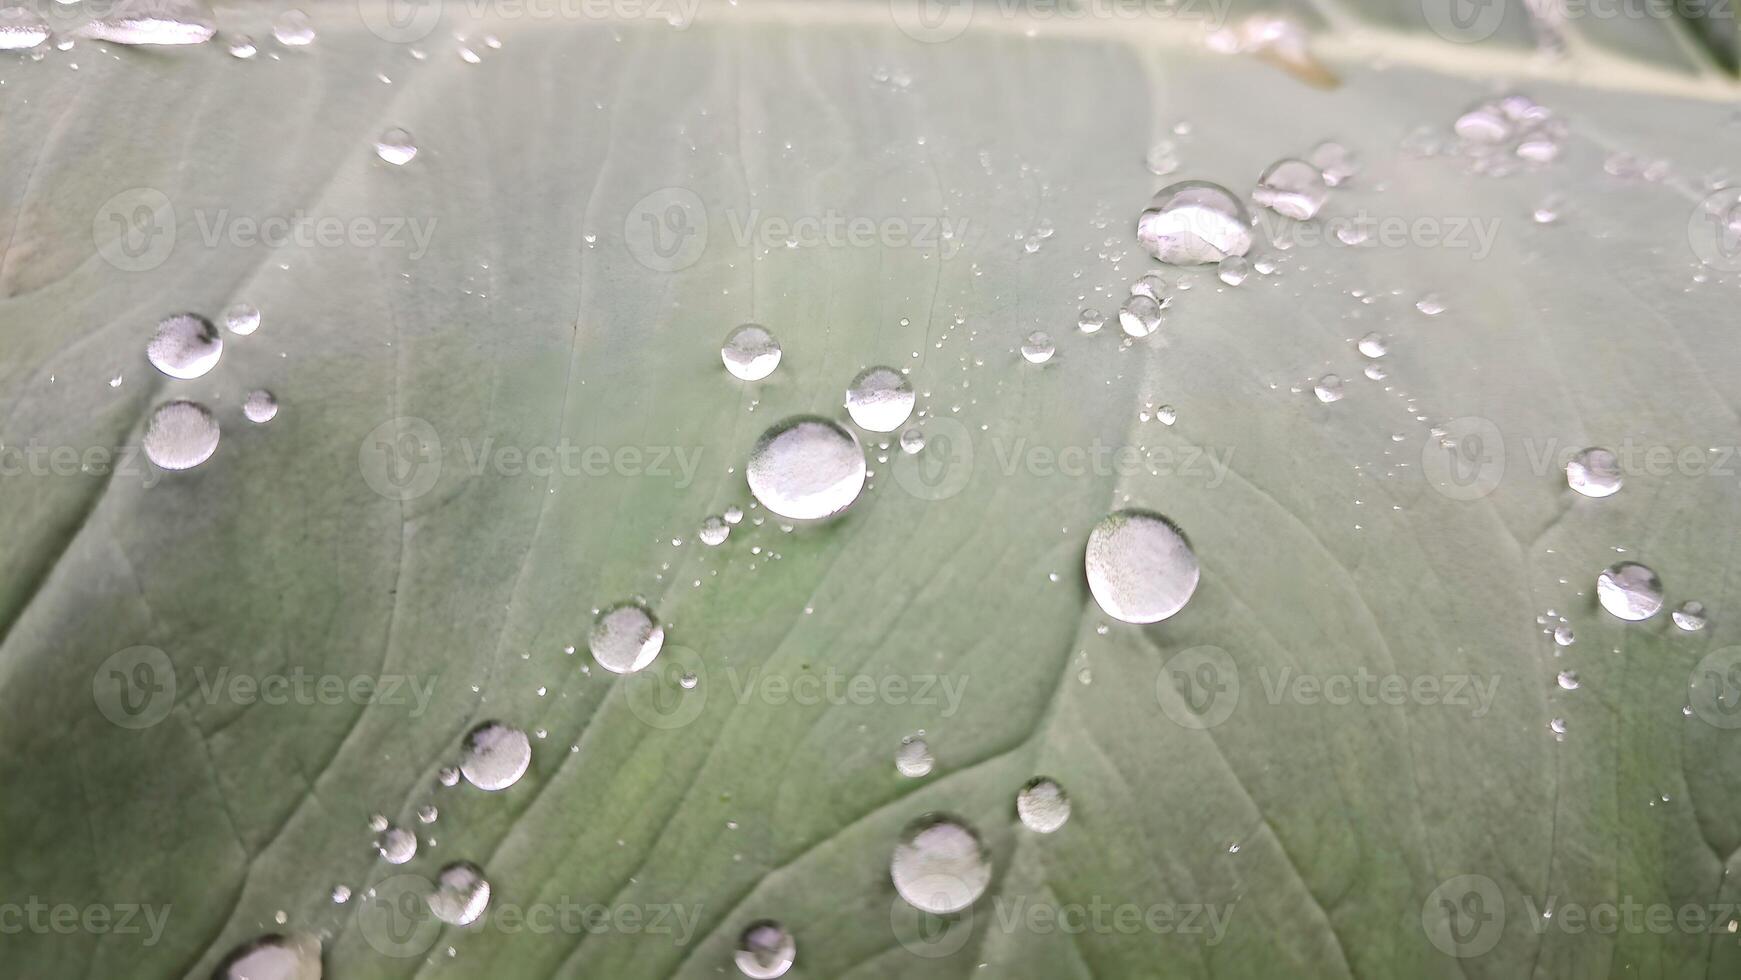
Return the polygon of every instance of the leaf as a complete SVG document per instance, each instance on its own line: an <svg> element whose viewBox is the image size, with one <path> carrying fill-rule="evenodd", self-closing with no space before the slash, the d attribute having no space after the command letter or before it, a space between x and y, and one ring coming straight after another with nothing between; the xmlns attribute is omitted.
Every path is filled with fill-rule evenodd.
<svg viewBox="0 0 1741 980"><path fill-rule="evenodd" d="M1729 879L1741 841L1735 704L1736 274L1705 178L1733 162L1735 81L1676 25L1649 18L1584 24L1562 58L1539 58L1529 26L1475 46L1440 39L1419 18L1333 5L1297 14L1333 89L1201 43L1208 21L981 6L956 36L916 40L899 4L709 5L675 25L627 9L449 6L439 21L334 3L309 7L319 39L296 50L269 41L271 10L220 5L218 43L164 51L89 43L0 66L4 205L0 622L0 885L8 976L206 976L229 951L267 932L319 935L328 976L718 976L745 925L775 918L797 939L796 977L1726 976L1737 968ZM1263 218L1259 249L1279 270L1227 289L1207 270L1184 273L1160 334L1136 342L1074 329L1083 306L1112 314L1151 262L1131 231L1149 195L1174 178L1213 179L1244 196L1266 165L1335 138L1363 161L1313 226ZM703 518L750 502L742 467L759 433L792 413L837 416L846 379L876 362L910 369L929 445L915 457L864 432L872 485L841 519L792 529L756 508L717 549L696 540ZM1204 567L1201 587L1180 615L1149 628L1110 622L1087 593L1081 551L1092 523L1123 505L1158 509L1187 531ZM986 837L996 875L970 914L921 922L890 885L888 859L904 824L930 809L960 814ZM1561 158L1500 177L1404 149L1494 91L1501 78L1570 123ZM264 312L204 379L171 382L142 357L160 317L240 302ZM638 594L660 614L668 640L653 669L626 679L593 666L585 648L593 610ZM1594 603L1595 575L1625 557L1661 573L1670 605L1697 598L1712 610L1703 632L1615 620ZM186 473L155 472L136 453L153 406L176 397L210 405L224 432L215 458ZM438 785L468 729L488 719L534 732L531 770L503 793ZM422 914L417 891L459 859L483 867L493 891L483 923L443 928ZM766 383L742 384L720 369L718 340L746 320L769 325L785 357ZM1626 487L1601 501L1569 493L1559 466L1587 444L1621 453ZM1068 789L1074 815L1047 837L1015 821L1013 793L1041 773ZM411 864L378 860L369 816L420 832ZM891 763L901 738L922 729L938 761L930 777L905 780ZM1367 380L1353 340L1372 330L1389 338L1385 381ZM393 126L414 134L417 158L394 168L371 148ZM238 406L261 386L284 406L270 424L246 423ZM1059 342L1049 364L1024 364L1016 348L1036 328ZM1615 153L1667 164L1648 179L1604 172ZM1648 910L1611 929L1569 920L1610 906ZM1536 619L1552 608L1578 635L1561 650ZM1326 372L1345 378L1346 398L1321 405L1310 388ZM1182 164L1165 178L1142 165L1163 139ZM1324 237L1354 222L1374 233L1363 248ZM236 32L260 44L250 62L223 51ZM1550 194L1563 199L1555 224L1530 219Z"/></svg>

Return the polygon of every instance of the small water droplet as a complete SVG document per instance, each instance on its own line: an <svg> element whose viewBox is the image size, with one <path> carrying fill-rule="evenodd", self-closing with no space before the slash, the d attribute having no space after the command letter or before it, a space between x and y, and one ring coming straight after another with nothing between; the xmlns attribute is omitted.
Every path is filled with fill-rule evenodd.
<svg viewBox="0 0 1741 980"><path fill-rule="evenodd" d="M1017 795L1016 806L1019 818L1028 829L1045 834L1053 833L1062 827L1070 816L1071 806L1068 796L1060 785L1050 778L1036 777L1023 786Z"/></svg>
<svg viewBox="0 0 1741 980"><path fill-rule="evenodd" d="M223 349L223 340L216 327L208 320L195 313L172 314L161 321L146 351L149 362L163 373L173 378L184 380L196 379L206 374L219 362Z"/></svg>
<svg viewBox="0 0 1741 980"><path fill-rule="evenodd" d="M1042 364L1050 360L1055 351L1055 346L1050 335L1042 331L1035 331L1029 335L1026 341L1021 348L1021 354L1029 363Z"/></svg>
<svg viewBox="0 0 1741 980"><path fill-rule="evenodd" d="M1575 641L1575 635L1572 627L1566 624L1561 624L1554 629L1552 636L1556 644L1563 647L1572 645Z"/></svg>
<svg viewBox="0 0 1741 980"><path fill-rule="evenodd" d="M1252 194L1253 202L1286 217L1302 221L1314 218L1325 202L1328 194L1322 173L1315 167L1304 161L1289 158L1277 161L1262 173Z"/></svg>
<svg viewBox="0 0 1741 980"><path fill-rule="evenodd" d="M1126 509L1113 512L1099 522L1090 533L1085 552L1085 570L1091 593L1105 613L1122 622L1140 624L1157 622L1169 618L1183 608L1196 589L1200 573L1199 563L1186 537L1168 518L1148 510Z"/></svg>
<svg viewBox="0 0 1741 980"><path fill-rule="evenodd" d="M786 419L765 432L752 451L745 473L754 498L778 516L802 520L823 519L847 508L859 497L868 474L862 449L852 432L835 422L815 416L798 416Z"/></svg>
<svg viewBox="0 0 1741 980"><path fill-rule="evenodd" d="M478 866L469 862L461 861L446 866L439 872L435 890L427 898L431 912L440 920L452 925L467 925L477 920L487 908L491 893L491 887Z"/></svg>
<svg viewBox="0 0 1741 980"><path fill-rule="evenodd" d="M382 858L390 864L399 865L410 861L417 852L418 842L415 834L403 828L390 827L381 836L377 843L377 849Z"/></svg>
<svg viewBox="0 0 1741 980"><path fill-rule="evenodd" d="M388 129L382 133L375 143L375 152L380 159L395 166L402 166L412 161L418 153L418 149L410 133L404 129L395 127Z"/></svg>
<svg viewBox="0 0 1741 980"><path fill-rule="evenodd" d="M1314 394L1320 402L1328 404L1338 401L1344 396L1345 390L1341 378L1334 374L1326 374L1319 378L1313 389Z"/></svg>
<svg viewBox="0 0 1741 980"><path fill-rule="evenodd" d="M934 760L925 739L915 736L904 737L896 753L896 768L901 775L911 778L919 778L927 775L933 770Z"/></svg>
<svg viewBox="0 0 1741 980"><path fill-rule="evenodd" d="M730 331L722 344L721 357L726 369L736 378L746 381L760 381L772 374L782 359L782 350L776 338L760 324L746 322Z"/></svg>
<svg viewBox="0 0 1741 980"><path fill-rule="evenodd" d="M1623 476L1618 458L1608 449L1593 447L1578 452L1567 463L1565 469L1568 484L1571 489L1587 497L1600 498L1609 496L1619 491L1623 483Z"/></svg>
<svg viewBox="0 0 1741 980"><path fill-rule="evenodd" d="M188 401L171 401L158 407L153 414L142 442L144 454L151 463L164 470L185 470L201 464L212 456L218 444L220 433L218 423L204 406Z"/></svg>
<svg viewBox="0 0 1741 980"><path fill-rule="evenodd" d="M890 432L900 427L911 414L916 398L910 382L898 371L890 367L876 366L864 370L853 379L846 392L845 406L854 422L862 428L876 432Z"/></svg>
<svg viewBox="0 0 1741 980"><path fill-rule="evenodd" d="M637 602L625 601L602 610L596 619L589 636L589 646L594 659L607 670L622 674L634 673L650 665L663 647L664 632L651 610Z"/></svg>
<svg viewBox="0 0 1741 980"><path fill-rule="evenodd" d="M924 449L926 441L923 431L915 426L906 430L901 435L899 441L900 447L903 452L909 455L917 454Z"/></svg>
<svg viewBox="0 0 1741 980"><path fill-rule="evenodd" d="M1319 144L1308 157L1308 161L1320 170L1325 184L1331 187L1339 187L1359 172L1358 159L1342 144L1330 140Z"/></svg>
<svg viewBox="0 0 1741 980"><path fill-rule="evenodd" d="M293 8L284 12L273 24L273 34L280 44L290 47L299 47L311 44L316 38L316 33L306 13L299 9Z"/></svg>
<svg viewBox="0 0 1741 980"><path fill-rule="evenodd" d="M909 823L902 833L891 860L891 877L897 891L904 900L917 909L939 915L953 913L969 907L984 891L992 876L991 856L979 834L960 819L946 814L928 813Z"/></svg>
<svg viewBox="0 0 1741 980"><path fill-rule="evenodd" d="M742 509L735 505L727 507L723 513L724 520L730 525L736 525L742 521L744 515Z"/></svg>
<svg viewBox="0 0 1741 980"><path fill-rule="evenodd" d="M229 38L227 51L231 56L243 60L253 59L257 52L257 48L251 36L238 34Z"/></svg>
<svg viewBox="0 0 1741 980"><path fill-rule="evenodd" d="M1382 335L1376 332L1366 334L1360 338L1357 344L1358 351L1364 356L1371 358L1380 358L1386 355L1388 348Z"/></svg>
<svg viewBox="0 0 1741 980"><path fill-rule="evenodd" d="M1417 301L1416 306L1417 310L1427 316L1436 316L1444 312L1446 307L1439 297L1435 294L1427 294Z"/></svg>
<svg viewBox="0 0 1741 980"><path fill-rule="evenodd" d="M244 303L238 303L227 309L224 315L225 326L230 332L238 336L252 335L258 328L261 322L261 313L257 307Z"/></svg>
<svg viewBox="0 0 1741 980"><path fill-rule="evenodd" d="M1560 672L1557 676L1557 683L1562 689L1569 690L1576 690L1580 685L1579 678L1575 671L1567 670Z"/></svg>
<svg viewBox="0 0 1741 980"><path fill-rule="evenodd" d="M1217 265L1217 277L1225 284L1231 286L1237 286L1243 283L1251 273L1251 263L1245 257L1235 255L1222 259Z"/></svg>
<svg viewBox="0 0 1741 980"><path fill-rule="evenodd" d="M1618 618L1629 621L1640 621L1653 616L1663 605L1663 589L1661 581L1653 570L1637 562L1620 562L1606 569L1598 575L1597 586L1598 600L1604 609Z"/></svg>
<svg viewBox="0 0 1741 980"><path fill-rule="evenodd" d="M1704 605L1700 602L1695 600L1688 600L1671 613L1671 618L1675 625L1685 631L1697 631L1703 629L1708 623Z"/></svg>
<svg viewBox="0 0 1741 980"><path fill-rule="evenodd" d="M1126 334L1135 338L1141 338L1153 333L1158 329L1161 319L1161 309L1159 304L1150 297L1138 295L1132 297L1124 304L1119 313L1120 325Z"/></svg>
<svg viewBox="0 0 1741 980"><path fill-rule="evenodd" d="M499 791L514 785L528 769L531 757L529 740L525 732L494 721L487 721L473 728L463 740L460 770L467 781L482 790Z"/></svg>
<svg viewBox="0 0 1741 980"><path fill-rule="evenodd" d="M449 767L442 767L438 772L437 777L439 784L445 787L453 787L460 781L460 773L457 767L447 766Z"/></svg>
<svg viewBox="0 0 1741 980"><path fill-rule="evenodd" d="M278 402L270 392L263 389L256 389L247 394L243 407L244 416L250 421L259 424L273 420L278 412Z"/></svg>
<svg viewBox="0 0 1741 980"><path fill-rule="evenodd" d="M734 956L734 962L742 975L753 980L773 980L786 974L795 962L796 948L794 937L782 926L773 920L760 920L749 925L740 936Z"/></svg>
<svg viewBox="0 0 1741 980"><path fill-rule="evenodd" d="M1078 325L1080 332L1087 334L1095 334L1105 325L1106 317L1096 308L1085 308L1079 313Z"/></svg>
<svg viewBox="0 0 1741 980"><path fill-rule="evenodd" d="M1176 422L1177 416L1176 409L1170 405L1161 405L1156 410L1155 418L1164 425L1171 426Z"/></svg>

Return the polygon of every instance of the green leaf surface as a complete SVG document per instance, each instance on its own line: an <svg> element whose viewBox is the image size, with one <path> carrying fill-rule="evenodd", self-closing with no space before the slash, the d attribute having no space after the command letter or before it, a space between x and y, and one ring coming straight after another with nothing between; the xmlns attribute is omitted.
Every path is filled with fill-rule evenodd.
<svg viewBox="0 0 1741 980"><path fill-rule="evenodd" d="M1701 203L1740 139L1734 82L1673 25L1634 19L1554 60L1524 44L1463 45L1352 6L1297 11L1334 86L1203 45L1204 23L1177 17L1060 16L982 4L958 35L915 40L899 3L706 3L677 26L615 6L601 16L451 4L424 36L380 37L379 7L310 5L319 40L296 50L270 40L275 8L219 6L217 42L180 50L89 43L0 63L0 862L0 974L23 977L201 976L263 932L319 935L327 977L718 977L746 924L776 918L797 938L795 977L1721 977L1741 969L1730 913L1741 830L1737 544L1737 252ZM792 413L838 417L847 379L879 362L909 370L928 447L915 457L864 431L871 486L843 517L790 529L752 502L742 473L755 438ZM1362 168L1308 227L1266 217L1253 255L1277 267L1232 289L1208 271L1158 267L1134 240L1134 217L1172 179L1210 178L1245 196L1264 167L1328 138L1352 148ZM1090 597L1081 564L1088 529L1125 505L1162 511L1189 534L1204 576L1180 615L1146 628L1111 621ZM985 836L996 875L970 914L920 923L889 883L900 828L931 809L960 814ZM1570 124L1560 158L1498 177L1407 148L1497 91L1525 91ZM240 302L264 312L205 378L175 382L144 359L159 318ZM639 594L668 633L655 667L627 679L602 671L585 648L594 609ZM534 733L531 770L506 792L438 785L470 727L492 718ZM176 397L209 405L223 430L216 456L186 473L152 470L136 452L154 406ZM493 886L484 922L440 929L393 900L457 859L478 863ZM1153 270L1175 285L1165 324L1148 339L1076 330L1082 307L1115 313L1134 279ZM1644 623L1622 623L1596 605L1596 574L1624 557L1660 573L1670 606ZM751 385L721 370L719 338L741 321L766 323L785 348L777 373ZM1621 452L1626 486L1606 500L1568 491L1563 457L1589 444ZM1016 821L1015 790L1042 773L1068 789L1072 819L1045 837ZM376 812L420 834L419 854L403 867L380 861L368 823ZM1565 913L1609 906L1718 916L1583 925ZM899 740L922 729L938 763L922 780L895 772ZM392 126L415 134L417 158L394 168L372 146ZM695 529L733 504L749 513L717 549ZM1367 380L1355 338L1386 335L1385 380ZM279 417L250 425L239 406L254 387L277 394ZM1703 632L1676 630L1666 610L1693 598L1712 611ZM1035 329L1057 338L1051 362L1025 364L1016 348ZM1351 248L1330 233L1351 218L1391 231ZM1667 164L1648 178L1606 172L1616 153ZM1346 398L1323 405L1310 388L1326 372L1345 378ZM1165 139L1180 169L1157 178L1143 160ZM1560 649L1537 620L1552 609L1577 635ZM77 909L70 929L27 914L36 904ZM1449 915L1468 928L1448 953L1432 937ZM256 38L252 61L224 53L232 32Z"/></svg>

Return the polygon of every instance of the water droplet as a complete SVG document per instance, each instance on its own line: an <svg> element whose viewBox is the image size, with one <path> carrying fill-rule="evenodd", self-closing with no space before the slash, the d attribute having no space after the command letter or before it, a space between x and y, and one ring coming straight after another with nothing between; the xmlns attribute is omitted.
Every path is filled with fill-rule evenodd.
<svg viewBox="0 0 1741 980"><path fill-rule="evenodd" d="M1035 364L1042 364L1050 360L1055 351L1055 346L1050 335L1042 331L1035 331L1029 335L1026 341L1021 348L1021 355L1029 362Z"/></svg>
<svg viewBox="0 0 1741 980"><path fill-rule="evenodd" d="M927 776L933 769L934 759L925 740L916 736L906 736L902 741L896 755L896 767L901 775L911 778Z"/></svg>
<svg viewBox="0 0 1741 980"><path fill-rule="evenodd" d="M1416 306L1417 310L1427 316L1436 316L1444 312L1446 307L1439 297L1435 294L1428 294L1417 301Z"/></svg>
<svg viewBox="0 0 1741 980"><path fill-rule="evenodd" d="M1147 336L1159 328L1161 317L1161 307L1153 298L1138 295L1132 297L1124 304L1119 313L1120 324L1127 335L1138 338Z"/></svg>
<svg viewBox="0 0 1741 980"><path fill-rule="evenodd" d="M331 899L334 904L344 904L348 902L353 894L349 886L339 885L334 887L331 893Z"/></svg>
<svg viewBox="0 0 1741 980"><path fill-rule="evenodd" d="M847 390L845 405L854 422L862 428L877 432L890 432L900 427L911 414L916 398L910 382L894 368L878 366L866 369L853 379Z"/></svg>
<svg viewBox="0 0 1741 980"><path fill-rule="evenodd" d="M760 920L749 925L740 936L733 960L741 973L752 980L773 980L786 974L794 963L796 951L795 940L783 926L771 920Z"/></svg>
<svg viewBox="0 0 1741 980"><path fill-rule="evenodd" d="M1455 121L1453 128L1459 137L1474 143L1493 144L1503 142L1512 134L1512 123L1497 105L1490 103L1483 103L1467 111Z"/></svg>
<svg viewBox="0 0 1741 980"><path fill-rule="evenodd" d="M438 772L437 777L439 784L445 787L453 787L460 781L460 773L457 767L448 766L441 768Z"/></svg>
<svg viewBox="0 0 1741 980"><path fill-rule="evenodd" d="M1322 173L1315 167L1304 161L1289 158L1277 161L1262 173L1252 195L1254 202L1288 218L1305 221L1315 216L1326 201L1328 193Z"/></svg>
<svg viewBox="0 0 1741 980"><path fill-rule="evenodd" d="M372 814L368 822L369 829L373 832L377 833L381 833L386 831L390 825L388 820L384 814Z"/></svg>
<svg viewBox="0 0 1741 980"><path fill-rule="evenodd" d="M230 953L217 968L215 976L221 980L320 980L322 975L321 944L318 938L308 935L287 936L269 933L242 945Z"/></svg>
<svg viewBox="0 0 1741 980"><path fill-rule="evenodd" d="M261 314L257 307L244 303L238 303L227 309L224 315L225 325L230 332L239 336L251 335L257 330L261 322Z"/></svg>
<svg viewBox="0 0 1741 980"><path fill-rule="evenodd" d="M1575 641L1575 635L1573 630L1568 624L1561 624L1553 630L1553 637L1556 644L1563 647L1572 645Z"/></svg>
<svg viewBox="0 0 1741 980"><path fill-rule="evenodd" d="M728 525L736 525L742 521L744 515L742 509L735 505L727 507L723 513L724 519Z"/></svg>
<svg viewBox="0 0 1741 980"><path fill-rule="evenodd" d="M1321 171L1324 182L1331 187L1338 187L1358 173L1359 167L1357 159L1345 146L1332 141L1326 141L1315 147L1308 158L1309 162Z"/></svg>
<svg viewBox="0 0 1741 980"><path fill-rule="evenodd" d="M291 47L297 47L309 45L316 39L316 33L306 13L299 9L293 8L284 12L273 24L273 34L280 44Z"/></svg>
<svg viewBox="0 0 1741 980"><path fill-rule="evenodd" d="M1176 409L1170 405L1161 405L1156 410L1155 418L1164 425L1171 426L1176 422L1177 416Z"/></svg>
<svg viewBox="0 0 1741 980"><path fill-rule="evenodd" d="M828 517L845 509L857 499L868 476L863 454L855 435L838 423L815 416L798 416L784 420L764 433L752 451L745 473L752 493L760 503L778 516L807 520Z"/></svg>
<svg viewBox="0 0 1741 980"><path fill-rule="evenodd" d="M1594 447L1585 449L1575 454L1565 467L1567 482L1571 489L1587 497L1600 498L1610 496L1621 489L1623 480L1620 464L1615 454L1604 448Z"/></svg>
<svg viewBox="0 0 1741 980"><path fill-rule="evenodd" d="M0 6L0 50L25 51L35 47L49 38L51 29L47 21L25 6Z"/></svg>
<svg viewBox="0 0 1741 980"><path fill-rule="evenodd" d="M594 659L607 670L621 674L634 673L650 665L663 647L664 632L651 610L636 602L626 601L602 610L596 619L589 637L589 645Z"/></svg>
<svg viewBox="0 0 1741 980"><path fill-rule="evenodd" d="M709 516L703 521L698 533L699 539L705 544L711 547L720 545L729 537L730 527L722 516Z"/></svg>
<svg viewBox="0 0 1741 980"><path fill-rule="evenodd" d="M1684 631L1695 631L1703 629L1708 622L1704 606L1701 602L1694 600L1688 600L1671 613L1671 618L1675 625Z"/></svg>
<svg viewBox="0 0 1741 980"><path fill-rule="evenodd" d="M1165 176L1174 172L1178 169L1179 163L1175 151L1175 144L1169 140L1162 140L1153 145L1145 156L1145 165L1149 172L1158 176Z"/></svg>
<svg viewBox="0 0 1741 980"><path fill-rule="evenodd" d="M229 38L227 53L236 58L246 60L253 58L257 52L257 48L250 35L235 35Z"/></svg>
<svg viewBox="0 0 1741 980"><path fill-rule="evenodd" d="M1373 332L1367 334L1360 338L1357 344L1358 351L1364 356L1371 358L1380 358L1386 355L1388 349L1385 341L1381 334Z"/></svg>
<svg viewBox="0 0 1741 980"><path fill-rule="evenodd" d="M1602 607L1617 618L1629 621L1640 621L1653 616L1663 605L1663 586L1655 572L1646 566L1633 562L1620 562L1604 570L1597 579L1597 596Z"/></svg>
<svg viewBox="0 0 1741 980"><path fill-rule="evenodd" d="M427 901L432 913L441 921L454 925L467 925L477 920L487 908L491 893L491 887L478 866L469 862L461 861L446 866L439 872L435 891L430 894Z"/></svg>
<svg viewBox="0 0 1741 980"><path fill-rule="evenodd" d="M1140 243L1158 260L1175 265L1217 263L1229 256L1245 254L1250 249L1252 238L1249 216L1242 202L1222 186L1206 181L1182 181L1161 189L1138 219L1137 236Z"/></svg>
<svg viewBox="0 0 1741 980"><path fill-rule="evenodd" d="M1023 786L1017 795L1016 802L1017 813L1021 821L1028 829L1045 834L1053 833L1063 826L1070 816L1071 806L1068 796L1060 785L1050 778L1036 777Z"/></svg>
<svg viewBox="0 0 1741 980"><path fill-rule="evenodd" d="M1231 286L1237 286L1243 283L1252 271L1250 261L1242 256L1230 256L1221 260L1217 265L1217 276L1225 284Z"/></svg>
<svg viewBox="0 0 1741 980"><path fill-rule="evenodd" d="M380 159L395 166L402 166L410 162L419 152L410 133L404 129L395 127L384 131L375 143L375 152Z"/></svg>
<svg viewBox="0 0 1741 980"><path fill-rule="evenodd" d="M216 327L208 320L196 314L185 313L168 316L161 321L153 338L147 345L147 357L154 367L172 378L187 380L199 378L211 370L219 361L223 348L223 340Z"/></svg>
<svg viewBox="0 0 1741 980"><path fill-rule="evenodd" d="M1200 572L1199 563L1185 535L1174 523L1160 514L1140 509L1123 509L1107 515L1091 530L1085 552L1085 568L1090 590L1100 607L1109 615L1122 622L1137 624L1154 623L1168 618L1181 610L1197 588Z"/></svg>
<svg viewBox="0 0 1741 980"><path fill-rule="evenodd" d="M1166 283L1158 273L1149 273L1132 282L1129 289L1130 296L1145 296L1158 302L1162 302L1166 291Z"/></svg>
<svg viewBox="0 0 1741 980"><path fill-rule="evenodd" d="M905 430L901 435L899 441L900 447L905 454L912 455L917 454L924 449L926 442L924 433L917 427Z"/></svg>
<svg viewBox="0 0 1741 980"><path fill-rule="evenodd" d="M1568 670L1560 672L1557 676L1557 683L1562 689L1569 690L1574 690L1579 688L1580 684L1579 678L1575 671Z"/></svg>
<svg viewBox="0 0 1741 980"><path fill-rule="evenodd" d="M1080 331L1086 334L1095 334L1105 325L1106 317L1096 308L1085 308L1079 313L1078 326Z"/></svg>
<svg viewBox="0 0 1741 980"><path fill-rule="evenodd" d="M473 728L463 740L460 771L468 782L485 791L500 791L514 785L528 769L531 757L529 740L525 732L494 721L487 721Z"/></svg>
<svg viewBox="0 0 1741 980"><path fill-rule="evenodd" d="M1559 197L1550 197L1539 204L1532 213L1533 220L1539 224L1551 224L1558 220L1560 213L1561 206Z"/></svg>
<svg viewBox="0 0 1741 980"><path fill-rule="evenodd" d="M247 395L243 407L244 416L250 421L256 423L266 423L275 418L278 411L278 404L276 398L270 392L263 389L255 389Z"/></svg>
<svg viewBox="0 0 1741 980"><path fill-rule="evenodd" d="M907 824L893 853L891 875L896 890L904 900L917 909L935 914L949 914L969 907L984 891L992 876L991 857L979 834L958 818L940 813L928 813Z"/></svg>
<svg viewBox="0 0 1741 980"><path fill-rule="evenodd" d="M1313 389L1315 395L1320 402L1328 404L1339 400L1345 395L1343 383L1339 376L1332 374L1326 374L1319 378Z"/></svg>
<svg viewBox="0 0 1741 980"><path fill-rule="evenodd" d="M735 328L726 336L721 349L721 356L725 366L732 375L743 381L760 381L772 374L781 360L782 351L777 339L760 324L746 323Z"/></svg>
<svg viewBox="0 0 1741 980"><path fill-rule="evenodd" d="M219 425L205 407L189 401L172 401L157 407L149 423L143 441L143 451L150 462L164 470L185 470L201 464L213 455L219 440Z"/></svg>
<svg viewBox="0 0 1741 980"><path fill-rule="evenodd" d="M1567 731L1567 724L1565 720L1561 718L1555 718L1550 721L1548 728L1557 736L1563 737Z"/></svg>
<svg viewBox="0 0 1741 980"><path fill-rule="evenodd" d="M428 804L424 804L417 810L417 815L420 822L426 824L433 824L438 818L439 814L438 810L434 805Z"/></svg>
<svg viewBox="0 0 1741 980"><path fill-rule="evenodd" d="M82 37L128 45L179 45L204 43L216 33L215 18L209 5L203 0L118 0L107 12L79 27L75 33Z"/></svg>
<svg viewBox="0 0 1741 980"><path fill-rule="evenodd" d="M403 828L391 827L381 835L377 845L378 853L390 864L399 865L410 861L417 852L418 842L415 834Z"/></svg>

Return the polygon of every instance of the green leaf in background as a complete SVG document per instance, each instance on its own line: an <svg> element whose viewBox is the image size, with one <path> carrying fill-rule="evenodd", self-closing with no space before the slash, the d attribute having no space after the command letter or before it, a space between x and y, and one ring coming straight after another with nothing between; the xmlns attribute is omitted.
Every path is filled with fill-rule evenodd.
<svg viewBox="0 0 1741 980"><path fill-rule="evenodd" d="M953 4L686 1L334 3L305 5L312 41L279 5L218 5L213 42L172 48L50 42L0 65L0 975L22 977L204 976L261 935L288 935L332 977L727 976L745 928L772 919L797 943L791 977L1728 977L1741 968L1733 876L1741 843L1741 642L1738 273L1733 21L1520 6ZM870 365L898 367L916 390L921 452L862 429L869 485L841 517L793 526L753 503L744 467L760 435L794 414L845 420L845 385ZM1262 170L1334 139L1359 161L1312 222L1261 212L1246 280L1157 265L1135 240L1135 217L1164 184L1204 178L1247 198ZM1164 513L1191 539L1202 579L1182 612L1150 627L1113 621L1091 597L1082 566L1090 528L1123 507ZM896 894L889 863L905 827L932 810L957 815L990 851L990 884L966 911L923 915ZM188 311L218 322L237 303L261 312L203 377L174 381L145 358L160 319ZM1551 152L1477 151L1452 125L1479 101L1515 91L1565 124ZM185 398L208 408L222 433L212 458L180 473L151 467L139 449L158 405ZM637 598L657 615L665 645L644 672L613 675L587 652L595 611ZM1665 583L1664 611L1630 624L1598 608L1596 575L1623 559L1646 563ZM720 340L741 322L764 323L784 352L772 376L745 383L721 368ZM456 861L481 870L489 907L467 926L434 920L424 897ZM1562 466L1587 445L1615 451L1625 485L1602 500L1570 492ZM1155 271L1169 302L1158 333L1129 340L1115 316L1138 278ZM1043 775L1068 794L1069 821L1044 835L1017 819L1016 792ZM102 0L22 14L69 36ZM449 787L469 734L491 721L483 768ZM1690 599L1709 610L1703 630L1678 629L1669 611ZM734 507L745 514L716 547L700 528ZM243 412L257 388L281 407L263 424ZM1057 351L1037 365L1018 350L1039 330ZM526 732L531 762L519 779L511 731Z"/></svg>

